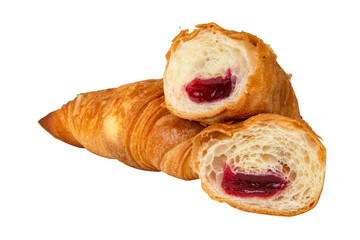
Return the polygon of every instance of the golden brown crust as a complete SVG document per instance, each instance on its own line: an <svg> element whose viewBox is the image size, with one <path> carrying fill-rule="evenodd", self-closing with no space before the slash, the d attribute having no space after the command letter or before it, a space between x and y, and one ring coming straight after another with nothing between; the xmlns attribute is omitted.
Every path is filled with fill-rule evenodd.
<svg viewBox="0 0 360 240"><path fill-rule="evenodd" d="M73 103L73 109L68 109L68 115L67 113L68 121L73 129L72 133L79 142L88 150L98 155L109 158L112 158L112 156L106 148L101 133L101 128L98 126L101 126L103 120L103 116L107 102L112 98L116 90L117 89L108 89L104 90L96 91L89 93L83 93L78 95Z"/></svg>
<svg viewBox="0 0 360 240"><path fill-rule="evenodd" d="M173 176L181 176L182 179L194 179L199 177L194 173L189 162L191 157L192 142L192 138L204 128L197 122L185 120L177 117L171 114L168 114L157 121L149 135L148 144L148 149L149 159L152 159L153 165L165 172L169 173L171 172ZM180 139L187 139L182 141L179 145ZM173 161L174 157L178 161Z"/></svg>
<svg viewBox="0 0 360 240"><path fill-rule="evenodd" d="M260 39L253 35L245 32L238 32L224 29L214 23L197 25L195 30L189 33L189 30L183 30L175 38L166 56L167 61L166 70L168 66L171 56L177 49L181 42L186 42L196 37L200 31L215 31L236 40L246 42L255 46L257 56L256 60L257 64L253 74L249 76L245 88L244 93L240 95L235 103L226 104L221 108L210 110L205 113L201 113L197 114L193 113L189 114L178 111L177 107L166 101L167 107L173 114L186 119L195 120L210 124L236 119L241 120L260 113L274 113L294 118L301 118L297 100L290 81L291 75L286 74L285 72L276 61L277 57L271 48Z"/></svg>
<svg viewBox="0 0 360 240"><path fill-rule="evenodd" d="M325 168L326 160L326 150L316 134L304 120L293 119L275 114L259 114L239 123L231 124L222 124L220 123L209 126L196 136L193 140L193 147L191 163L193 164L194 171L199 175L199 163L197 157L203 143L207 142L212 138L218 138L222 135L230 136L239 131L245 131L254 124L258 122L276 121L279 124L291 125L292 128L304 131L310 136L309 140L314 142L313 147L318 146L318 158L321 165ZM213 192L209 189L202 179L202 189L213 199L220 202L226 202L231 206L240 210L257 213L282 216L292 216L300 214L310 210L316 206L321 194L322 188L313 199L309 200L309 205L296 211L279 211L256 207L249 207L238 204L232 201L215 196Z"/></svg>
<svg viewBox="0 0 360 240"><path fill-rule="evenodd" d="M39 120L39 124L47 131L53 135L56 138L71 145L78 147L83 148L83 145L76 140L70 130L67 124L65 124L64 115L62 114L58 114L58 110L50 113L41 119Z"/></svg>
<svg viewBox="0 0 360 240"><path fill-rule="evenodd" d="M148 80L122 86L116 89L111 89L81 94L58 110L53 112L39 121L41 126L56 138L73 145L84 148L103 157L115 158L128 165L142 170L161 171L179 178L188 180L198 178L190 166L191 139L202 130L203 126L196 122L184 120L170 114L167 109L162 107L164 100L162 85L162 80Z"/></svg>

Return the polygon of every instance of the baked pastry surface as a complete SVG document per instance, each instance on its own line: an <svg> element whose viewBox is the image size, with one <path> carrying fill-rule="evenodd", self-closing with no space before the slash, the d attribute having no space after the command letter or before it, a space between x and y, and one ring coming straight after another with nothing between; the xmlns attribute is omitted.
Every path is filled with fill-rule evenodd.
<svg viewBox="0 0 360 240"><path fill-rule="evenodd" d="M178 178L188 180L197 178L197 174L194 173L189 162L191 156L192 138L204 128L200 123L179 118L173 115L164 107L163 85L162 80L149 80L129 84L116 88L80 94L73 100L62 106L62 108L50 113L39 121L40 125L57 139L78 147L84 147L91 152L104 157L116 159L132 167L144 170L155 171L161 171Z"/></svg>

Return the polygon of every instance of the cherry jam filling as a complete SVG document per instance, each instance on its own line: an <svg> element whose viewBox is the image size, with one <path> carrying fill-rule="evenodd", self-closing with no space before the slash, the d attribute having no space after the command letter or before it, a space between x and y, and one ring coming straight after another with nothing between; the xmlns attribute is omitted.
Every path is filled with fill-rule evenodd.
<svg viewBox="0 0 360 240"><path fill-rule="evenodd" d="M192 101L198 103L208 102L212 102L227 98L233 91L235 87L236 81L236 76L232 76L230 68L228 69L224 78L221 76L213 78L205 79L196 78L190 82L185 86L185 90Z"/></svg>
<svg viewBox="0 0 360 240"><path fill-rule="evenodd" d="M266 198L270 197L283 190L287 187L288 183L286 180L270 170L269 173L262 175L251 174L239 173L234 173L229 165L225 164L224 171L223 179L221 185L225 192L230 195L244 197L257 197Z"/></svg>

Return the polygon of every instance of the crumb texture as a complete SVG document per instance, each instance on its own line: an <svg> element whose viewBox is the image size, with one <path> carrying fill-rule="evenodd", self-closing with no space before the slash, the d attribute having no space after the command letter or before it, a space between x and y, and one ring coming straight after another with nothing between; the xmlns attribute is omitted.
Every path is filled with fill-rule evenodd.
<svg viewBox="0 0 360 240"><path fill-rule="evenodd" d="M172 113L182 118L210 124L236 119L244 119L260 113L274 113L291 117L300 118L297 100L290 82L290 78L276 61L276 56L271 48L260 39L255 36L245 32L238 32L226 30L213 23L200 25L191 33L184 29L174 40L166 56L167 64L164 74L164 89L166 105ZM198 101L190 94L194 92L201 94L196 88L193 92L189 88L195 80L201 80L205 83L215 79L226 79L230 71L234 84L229 93L215 99L217 101Z"/></svg>
<svg viewBox="0 0 360 240"><path fill-rule="evenodd" d="M259 116L249 119L252 123L248 126L246 121L236 129L232 129L231 135L209 132L198 137L196 141L201 142L195 153L199 164L198 170L203 186L213 198L227 202L231 205L239 208L263 212L292 214L306 209L317 201L322 190L325 171L325 149L313 133L303 125L292 119L283 118L279 119L268 119L260 121L255 121ZM268 198L254 197L240 197L227 194L222 185L225 165L231 166L233 173L265 175L270 172L275 173L286 180L287 186L281 191ZM276 116L270 114L268 116Z"/></svg>

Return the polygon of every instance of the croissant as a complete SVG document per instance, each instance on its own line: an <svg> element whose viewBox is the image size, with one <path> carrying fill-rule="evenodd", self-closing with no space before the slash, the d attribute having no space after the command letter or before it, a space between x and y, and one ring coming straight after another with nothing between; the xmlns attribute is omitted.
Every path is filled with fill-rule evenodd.
<svg viewBox="0 0 360 240"><path fill-rule="evenodd" d="M192 161L194 171L199 175L203 189L211 198L220 202L225 202L234 207L246 211L273 215L292 216L305 212L315 207L322 191L325 176L326 150L313 130L303 121L273 114L259 114L239 123L233 124L215 124L207 128L195 137L193 142Z"/></svg>
<svg viewBox="0 0 360 240"><path fill-rule="evenodd" d="M226 202L235 208L252 212L276 215L292 216L309 210L315 206L320 196L324 180L325 166L325 149L315 134L305 122L273 114L260 114L239 123L215 124L206 128L197 122L182 119L172 115L164 106L162 80L148 80L110 89L80 94L73 100L62 106L62 108L50 113L39 121L40 125L57 139L78 147L84 147L91 152L104 157L117 159L134 168L152 171L162 171L172 176L186 180L200 178L204 190L211 198L221 202Z"/></svg>
<svg viewBox="0 0 360 240"><path fill-rule="evenodd" d="M237 119L244 119L260 113L273 113L295 118L301 118L297 100L290 81L290 76L280 66L276 60L276 56L272 49L259 38L246 32L237 32L224 29L214 23L197 25L194 31L183 30L175 38L166 56L167 63L164 75L164 89L167 108L174 114L185 119L195 120L210 124Z"/></svg>
<svg viewBox="0 0 360 240"><path fill-rule="evenodd" d="M116 88L80 94L73 100L64 105L60 109L50 113L39 121L40 125L57 139L78 147L83 147L91 152L104 157L117 159L125 164L135 168L151 171L162 171L170 175L181 179L188 180L198 178L189 163L191 155L192 138L204 128L200 123L184 120L173 115L164 107L163 80L148 80L121 86Z"/></svg>

